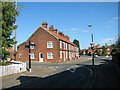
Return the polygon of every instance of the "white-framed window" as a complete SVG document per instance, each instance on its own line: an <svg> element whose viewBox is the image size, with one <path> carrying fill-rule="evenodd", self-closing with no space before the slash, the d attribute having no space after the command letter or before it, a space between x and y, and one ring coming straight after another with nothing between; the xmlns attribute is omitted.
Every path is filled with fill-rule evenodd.
<svg viewBox="0 0 120 90"><path fill-rule="evenodd" d="M72 52L72 56L73 58L73 54Z"/></svg>
<svg viewBox="0 0 120 90"><path fill-rule="evenodd" d="M62 59L62 51L60 51L60 59Z"/></svg>
<svg viewBox="0 0 120 90"><path fill-rule="evenodd" d="M66 59L67 57L67 50L66 52Z"/></svg>
<svg viewBox="0 0 120 90"><path fill-rule="evenodd" d="M30 57L31 59L35 59L35 53L30 53Z"/></svg>
<svg viewBox="0 0 120 90"><path fill-rule="evenodd" d="M71 53L69 51L69 57L71 60L71 54L70 56Z"/></svg>
<svg viewBox="0 0 120 90"><path fill-rule="evenodd" d="M47 55L47 59L53 59L53 52L48 52Z"/></svg>
<svg viewBox="0 0 120 90"><path fill-rule="evenodd" d="M53 41L48 41L47 44L47 48L53 48Z"/></svg>
<svg viewBox="0 0 120 90"><path fill-rule="evenodd" d="M107 48L108 51L111 49Z"/></svg>
<svg viewBox="0 0 120 90"><path fill-rule="evenodd" d="M66 51L67 49L67 42L66 44Z"/></svg>
<svg viewBox="0 0 120 90"><path fill-rule="evenodd" d="M22 58L22 54L19 54L19 58Z"/></svg>
<svg viewBox="0 0 120 90"><path fill-rule="evenodd" d="M36 46L32 45L31 44L30 49L34 49L35 47ZM35 43L30 43L33 44Z"/></svg>
<svg viewBox="0 0 120 90"><path fill-rule="evenodd" d="M108 52L108 56L110 53L111 52Z"/></svg>
<svg viewBox="0 0 120 90"><path fill-rule="evenodd" d="M63 42L64 48L65 50L65 42Z"/></svg>
<svg viewBox="0 0 120 90"><path fill-rule="evenodd" d="M60 48L62 48L62 41L60 41Z"/></svg>
<svg viewBox="0 0 120 90"><path fill-rule="evenodd" d="M70 48L70 43L69 46L69 51L71 47Z"/></svg>

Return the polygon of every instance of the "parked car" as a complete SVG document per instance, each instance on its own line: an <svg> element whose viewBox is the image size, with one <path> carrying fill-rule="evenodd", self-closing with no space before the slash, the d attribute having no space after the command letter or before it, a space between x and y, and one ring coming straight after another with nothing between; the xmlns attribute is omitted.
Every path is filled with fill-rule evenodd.
<svg viewBox="0 0 120 90"><path fill-rule="evenodd" d="M95 58L99 57L97 56L99 55L94 55Z"/></svg>

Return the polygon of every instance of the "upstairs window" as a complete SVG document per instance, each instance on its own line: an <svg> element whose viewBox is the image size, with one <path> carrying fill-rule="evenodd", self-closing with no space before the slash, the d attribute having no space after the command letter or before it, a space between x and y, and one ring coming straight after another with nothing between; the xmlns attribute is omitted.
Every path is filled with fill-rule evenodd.
<svg viewBox="0 0 120 90"><path fill-rule="evenodd" d="M111 49L107 48L108 51Z"/></svg>
<svg viewBox="0 0 120 90"><path fill-rule="evenodd" d="M60 41L60 48L62 48L62 41Z"/></svg>
<svg viewBox="0 0 120 90"><path fill-rule="evenodd" d="M66 44L66 51L67 49L67 42Z"/></svg>
<svg viewBox="0 0 120 90"><path fill-rule="evenodd" d="M47 48L53 48L53 42L52 41L48 41L47 44Z"/></svg>
<svg viewBox="0 0 120 90"><path fill-rule="evenodd" d="M63 42L64 48L65 50L65 42Z"/></svg>

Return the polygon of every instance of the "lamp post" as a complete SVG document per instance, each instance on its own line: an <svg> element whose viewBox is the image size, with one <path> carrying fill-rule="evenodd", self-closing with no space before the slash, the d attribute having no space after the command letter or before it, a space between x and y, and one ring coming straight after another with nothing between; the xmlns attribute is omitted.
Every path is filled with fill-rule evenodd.
<svg viewBox="0 0 120 90"><path fill-rule="evenodd" d="M30 39L29 41L29 45L25 45L25 48L29 48L29 70L31 73L31 50L30 46L37 46L35 44L31 44Z"/></svg>
<svg viewBox="0 0 120 90"><path fill-rule="evenodd" d="M93 39L93 32L92 25L88 25L88 27L91 27L91 31L92 43L90 43L92 51L92 65L94 65L94 55L93 50L94 46Z"/></svg>

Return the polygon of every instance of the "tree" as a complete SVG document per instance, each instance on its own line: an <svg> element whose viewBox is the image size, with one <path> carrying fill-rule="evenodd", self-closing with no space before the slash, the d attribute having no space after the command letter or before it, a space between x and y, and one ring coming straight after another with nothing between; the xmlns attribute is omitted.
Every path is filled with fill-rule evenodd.
<svg viewBox="0 0 120 90"><path fill-rule="evenodd" d="M103 56L106 56L106 49L104 45L102 49L103 53L102 51Z"/></svg>
<svg viewBox="0 0 120 90"><path fill-rule="evenodd" d="M76 39L74 39L73 43L79 47L79 56L80 54L80 48L79 41Z"/></svg>
<svg viewBox="0 0 120 90"><path fill-rule="evenodd" d="M12 47L13 44L18 42L14 42L14 37L11 37L12 33L12 31L16 29L17 27L18 26L14 25L15 21L15 15L17 15L18 17L19 13L17 9L15 9L15 6L14 2L2 2L2 22L1 20L2 26L2 56L4 56L3 59L5 59L5 55L10 55L10 52L5 49L8 48Z"/></svg>
<svg viewBox="0 0 120 90"><path fill-rule="evenodd" d="M111 54L114 54L119 55L120 53L120 37L119 35L118 42L117 40L116 44L113 45L113 49L115 51Z"/></svg>
<svg viewBox="0 0 120 90"><path fill-rule="evenodd" d="M112 57L113 61L114 61L120 65L120 35L118 39L118 41L113 45L112 54L111 52L113 59Z"/></svg>

